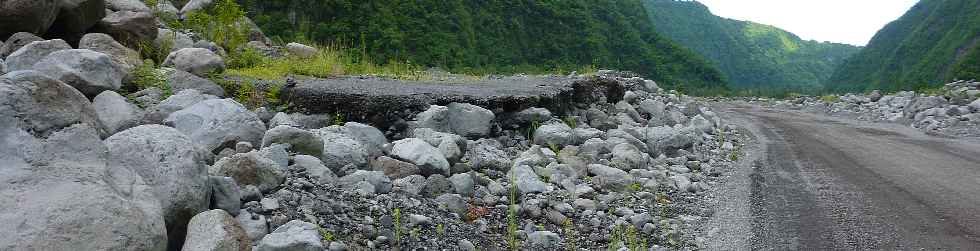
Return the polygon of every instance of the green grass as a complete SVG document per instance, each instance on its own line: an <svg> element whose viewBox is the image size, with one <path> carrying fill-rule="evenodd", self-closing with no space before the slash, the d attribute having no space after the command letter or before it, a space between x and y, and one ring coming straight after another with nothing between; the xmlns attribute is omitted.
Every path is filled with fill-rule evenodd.
<svg viewBox="0 0 980 251"><path fill-rule="evenodd" d="M402 230L401 217L401 213L400 208L394 208L393 211L392 215L394 227L394 235L395 246L397 246L401 241Z"/></svg>
<svg viewBox="0 0 980 251"><path fill-rule="evenodd" d="M161 71L156 66L152 60L146 59L144 63L133 70L133 80L132 82L136 90L142 90L148 88L155 87L161 89L163 92L163 100L172 95L173 95L173 91L167 81L167 79Z"/></svg>
<svg viewBox="0 0 980 251"><path fill-rule="evenodd" d="M832 103L840 101L840 97L836 95L825 95L820 97L820 100L826 103Z"/></svg>
<svg viewBox="0 0 980 251"><path fill-rule="evenodd" d="M347 75L372 75L407 80L428 80L432 78L421 66L394 61L382 65L374 64L369 60L359 56L347 49L337 46L316 46L319 52L312 57L304 58L290 56L274 59L259 57L245 50L242 63L232 64L232 68L226 74L266 80L279 80L291 75L307 76L321 78L326 78Z"/></svg>
<svg viewBox="0 0 980 251"><path fill-rule="evenodd" d="M508 246L511 250L519 250L521 245L520 241L517 238L518 222L516 206L517 200L517 190L515 177L512 173L510 176L510 185L509 202L507 218L508 223L507 230L506 242Z"/></svg>

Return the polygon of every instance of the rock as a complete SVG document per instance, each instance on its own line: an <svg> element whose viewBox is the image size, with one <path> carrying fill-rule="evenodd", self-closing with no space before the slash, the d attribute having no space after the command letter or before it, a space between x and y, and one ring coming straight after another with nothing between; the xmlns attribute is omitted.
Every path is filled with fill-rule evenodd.
<svg viewBox="0 0 980 251"><path fill-rule="evenodd" d="M427 197L433 198L443 194L450 193L454 192L454 188L452 187L452 183L444 176L440 174L433 174L426 179L424 185L421 190L421 194Z"/></svg>
<svg viewBox="0 0 980 251"><path fill-rule="evenodd" d="M912 100L903 110L906 119L910 119L914 118L915 114L934 108L941 107L949 103L947 101L945 98L938 96L927 96L923 97L917 97Z"/></svg>
<svg viewBox="0 0 980 251"><path fill-rule="evenodd" d="M399 191L404 192L410 195L419 195L423 190L425 186L426 182L426 178L419 175L411 175L404 178L396 179L393 183L393 191ZM429 178L437 176L438 175L434 175Z"/></svg>
<svg viewBox="0 0 980 251"><path fill-rule="evenodd" d="M137 67L143 64L140 54L136 51L128 48L118 42L108 35L101 33L90 33L83 36L79 44L79 49L86 49L102 53L108 55L116 65L124 74L124 82L129 82L132 78L132 71Z"/></svg>
<svg viewBox="0 0 980 251"><path fill-rule="evenodd" d="M35 71L19 71L0 76L0 118L9 119L19 128L39 137L46 137L57 130L81 123L88 124L102 137L109 137L108 131L102 123L92 105L81 93L60 81L51 78Z"/></svg>
<svg viewBox="0 0 980 251"><path fill-rule="evenodd" d="M211 99L205 100L179 111L170 114L162 123L177 129L191 137L195 142L212 152L217 152L224 146L240 141L253 142L261 142L265 129L264 125L253 112L247 110L244 106L230 99Z"/></svg>
<svg viewBox="0 0 980 251"><path fill-rule="evenodd" d="M480 138L488 136L490 132L490 123L495 117L493 112L478 106L462 103L452 103L448 105L449 126L454 133L469 138Z"/></svg>
<svg viewBox="0 0 980 251"><path fill-rule="evenodd" d="M457 194L445 194L438 196L435 200L438 206L456 214L460 217L463 217L466 213L468 209L468 204L464 198Z"/></svg>
<svg viewBox="0 0 980 251"><path fill-rule="evenodd" d="M182 18L186 18L188 14L197 11L205 10L213 5L214 0L189 0L191 1L186 1L187 3L183 5L179 13Z"/></svg>
<svg viewBox="0 0 980 251"><path fill-rule="evenodd" d="M549 146L553 144L559 146L576 145L576 139L572 129L564 123L557 121L553 121L541 126L535 130L533 137L533 143L544 146Z"/></svg>
<svg viewBox="0 0 980 251"><path fill-rule="evenodd" d="M17 32L10 36L0 47L0 58L5 58L14 52L32 42L39 41L44 41L44 39L33 34L28 32Z"/></svg>
<svg viewBox="0 0 980 251"><path fill-rule="evenodd" d="M438 148L438 149L450 163L456 163L463 157L467 144L466 139L458 135L447 133L438 132L429 128L418 128L413 131L413 137L421 139L433 146Z"/></svg>
<svg viewBox="0 0 980 251"><path fill-rule="evenodd" d="M166 230L159 203L140 176L126 167L110 165L108 151L96 130L87 124L77 124L59 128L44 137L37 138L22 128L15 120L0 118L0 178L5 183L0 188L0 203L7 205L0 214L0 250L149 250L164 251L167 246ZM0 114L5 118L12 118L8 104L25 105L8 102L7 79L19 77L7 74L0 83ZM57 117L59 113L50 113L48 118L57 121L71 121L71 117ZM58 94L40 89L38 93Z"/></svg>
<svg viewBox="0 0 980 251"><path fill-rule="evenodd" d="M112 91L105 91L95 97L92 104L97 114L102 122L107 128L110 134L114 134L121 131L138 125L142 115L142 111L135 105L128 102L128 99Z"/></svg>
<svg viewBox="0 0 980 251"><path fill-rule="evenodd" d="M399 179L413 175L419 174L420 172L419 168L415 165L411 163L405 162L385 156L381 156L370 163L372 170L382 172L391 179Z"/></svg>
<svg viewBox="0 0 980 251"><path fill-rule="evenodd" d="M191 89L178 92L177 94L171 96L155 105L146 109L142 119L141 120L141 124L162 124L165 119L171 114L177 111L185 109L204 100L214 99L218 99L218 97L204 94L197 90Z"/></svg>
<svg viewBox="0 0 980 251"><path fill-rule="evenodd" d="M668 116L666 109L666 104L660 101L656 100L649 99L645 99L640 102L638 106L640 111L651 116L650 122L657 126L664 125Z"/></svg>
<svg viewBox="0 0 980 251"><path fill-rule="evenodd" d="M451 132L449 117L449 110L447 107L443 106L432 105L425 111L418 113L415 118L418 128L430 128L437 131L442 132Z"/></svg>
<svg viewBox="0 0 980 251"><path fill-rule="evenodd" d="M383 132L376 128L368 125L354 122L347 122L340 129L340 131L349 136L360 143L361 145L367 152L370 157L374 157L382 155L383 153L382 149L384 145L388 143L386 138Z"/></svg>
<svg viewBox="0 0 980 251"><path fill-rule="evenodd" d="M157 28L157 36L154 40L154 46L159 50L163 50L176 51L182 49L188 48L192 48L194 43L190 36L184 33L167 29L161 28Z"/></svg>
<svg viewBox="0 0 980 251"><path fill-rule="evenodd" d="M514 115L514 123L521 125L528 125L534 122L545 122L551 120L552 113L548 110L544 108L529 108L519 112Z"/></svg>
<svg viewBox="0 0 980 251"><path fill-rule="evenodd" d="M450 166L444 155L437 149L421 139L415 138L407 138L393 143L391 155L399 159L407 161L416 165L420 168L421 173L426 176L436 174L449 175L450 171Z"/></svg>
<svg viewBox="0 0 980 251"><path fill-rule="evenodd" d="M73 49L71 50L63 50L52 52L34 65L34 69L74 87L87 96L93 97L106 90L120 90L124 73L119 69L108 55L90 50L82 49Z"/></svg>
<svg viewBox="0 0 980 251"><path fill-rule="evenodd" d="M225 64L223 59L209 50L200 48L184 48L170 53L164 62L162 66L169 66L181 70L189 72L200 77L204 77L213 72L219 73L225 71Z"/></svg>
<svg viewBox="0 0 980 251"><path fill-rule="evenodd" d="M255 251L321 251L325 248L322 245L318 226L314 224L297 220L292 220L281 226L276 229L271 233L262 238Z"/></svg>
<svg viewBox="0 0 980 251"><path fill-rule="evenodd" d="M139 48L141 42L148 42L155 41L158 35L156 16L147 11L139 11L124 10L110 13L100 20L93 29L94 31L108 34L115 38L120 42L132 48Z"/></svg>
<svg viewBox="0 0 980 251"><path fill-rule="evenodd" d="M268 123L268 125L271 129L278 126L283 125L294 127L298 127L299 125L287 114L282 112L278 112L272 117Z"/></svg>
<svg viewBox="0 0 980 251"><path fill-rule="evenodd" d="M223 88L212 81L205 78L202 78L185 71L172 68L163 67L161 70L162 75L166 77L167 82L175 93L185 90L194 89L199 91L204 94L213 95L219 97L223 97L226 95Z"/></svg>
<svg viewBox="0 0 980 251"><path fill-rule="evenodd" d="M457 242L456 246L462 251L475 251L477 250L474 244L468 240L466 239L461 239Z"/></svg>
<svg viewBox="0 0 980 251"><path fill-rule="evenodd" d="M593 175L592 183L602 189L612 191L624 191L633 181L633 177L623 170L599 164L588 165L588 172Z"/></svg>
<svg viewBox="0 0 980 251"><path fill-rule="evenodd" d="M224 176L233 178L238 185L254 185L264 193L271 191L279 186L284 181L285 175L283 170L273 161L263 156L257 151L253 151L248 153L242 153L236 154L218 161L208 169L208 174L213 175Z"/></svg>
<svg viewBox="0 0 980 251"><path fill-rule="evenodd" d="M660 91L661 90L657 83L652 80L644 80L644 82L642 86L643 90L652 93L656 93Z"/></svg>
<svg viewBox="0 0 980 251"><path fill-rule="evenodd" d="M292 55L301 58L311 58L315 56L319 52L316 48L299 43L291 42L286 45L286 50Z"/></svg>
<svg viewBox="0 0 980 251"><path fill-rule="evenodd" d="M241 192L237 184L232 178L220 176L209 176L209 181L211 188L211 192L210 209L221 209L227 212L233 216L237 216L240 212L241 204Z"/></svg>
<svg viewBox="0 0 980 251"><path fill-rule="evenodd" d="M656 156L661 154L675 151L679 149L687 149L693 145L693 138L689 135L680 130L670 127L662 126L660 127L648 127L646 133L646 142L648 149L648 153L652 156Z"/></svg>
<svg viewBox="0 0 980 251"><path fill-rule="evenodd" d="M6 74L8 72L6 63L1 59L0 60L0 75Z"/></svg>
<svg viewBox="0 0 980 251"><path fill-rule="evenodd" d="M690 121L689 126L698 132L703 133L708 133L713 134L715 131L714 124L706 119L700 115L695 115Z"/></svg>
<svg viewBox="0 0 980 251"><path fill-rule="evenodd" d="M390 192L392 187L390 179L382 172L358 170L349 175L341 177L338 182L342 187L353 187L362 181L370 184L373 188L372 193L381 194Z"/></svg>
<svg viewBox="0 0 980 251"><path fill-rule="evenodd" d="M6 59L6 63L9 71L31 70L36 63L50 54L57 51L73 49L70 45L63 40L59 39L52 40L47 40L30 42L19 49L11 53Z"/></svg>
<svg viewBox="0 0 980 251"><path fill-rule="evenodd" d="M536 231L528 234L528 243L531 247L535 248L548 249L553 249L558 248L559 243L561 242L561 238L555 233L548 231Z"/></svg>
<svg viewBox="0 0 980 251"><path fill-rule="evenodd" d="M966 106L970 107L971 110L976 113L980 113L980 97L969 104Z"/></svg>
<svg viewBox="0 0 980 251"><path fill-rule="evenodd" d="M613 158L611 160L614 166L622 170L641 169L645 169L648 162L649 157L632 144L626 143L622 143L615 146L612 151Z"/></svg>
<svg viewBox="0 0 980 251"><path fill-rule="evenodd" d="M158 2L156 6L156 9L157 13L158 13L172 17L177 17L179 11L170 0L158 0Z"/></svg>
<svg viewBox="0 0 980 251"><path fill-rule="evenodd" d="M883 96L880 90L873 90L868 96L871 102L878 102Z"/></svg>
<svg viewBox="0 0 980 251"><path fill-rule="evenodd" d="M322 164L322 162L316 157L308 155L296 155L294 158L294 163L293 167L305 170L307 174L312 180L317 182L320 184L333 184L338 178L334 172Z"/></svg>
<svg viewBox="0 0 980 251"><path fill-rule="evenodd" d="M503 171L508 170L512 163L507 153L502 150L503 146L497 141L492 139L481 139L476 141L468 153L474 169L477 170L483 170L487 169L492 170Z"/></svg>
<svg viewBox="0 0 980 251"><path fill-rule="evenodd" d="M537 193L547 192L547 184L541 181L538 176L530 166L524 165L515 165L508 174L508 178L512 180L513 184L511 185L516 185L517 189L520 194Z"/></svg>
<svg viewBox="0 0 980 251"><path fill-rule="evenodd" d="M106 16L105 5L104 0L58 0L58 6L60 9L57 17L54 22L44 35L46 37L62 38L73 43L78 42L81 37L101 19Z"/></svg>
<svg viewBox="0 0 980 251"><path fill-rule="evenodd" d="M105 0L107 9L114 11L126 10L131 11L136 11L151 12L150 8L145 5L142 1L136 0Z"/></svg>
<svg viewBox="0 0 980 251"><path fill-rule="evenodd" d="M269 233L269 228L268 223L264 215L258 214L254 214L246 210L242 210L240 214L235 218L239 223L252 243L256 243L260 241L265 235Z"/></svg>
<svg viewBox="0 0 980 251"><path fill-rule="evenodd" d="M473 179L469 173L461 173L451 176L449 179L456 193L465 196L472 196L474 192L474 186L475 184Z"/></svg>
<svg viewBox="0 0 980 251"><path fill-rule="evenodd" d="M292 152L315 156L321 156L324 151L324 144L321 138L317 137L314 133L289 126L282 125L268 130L264 135L262 141L262 146L265 147L277 143L282 143L289 144Z"/></svg>
<svg viewBox="0 0 980 251"><path fill-rule="evenodd" d="M207 210L210 202L211 188L208 181L206 157L207 153L197 147L191 139L175 129L159 125L144 125L120 132L104 140L110 155L110 164L128 167L140 175L159 200L163 210L164 219L167 225L167 232L171 240L182 240L187 223L193 215ZM180 243L171 241L171 244Z"/></svg>
<svg viewBox="0 0 980 251"><path fill-rule="evenodd" d="M59 0L10 0L0 3L0 39L11 37L7 42L9 43L18 32L37 34L44 34L54 22L58 15L59 11ZM7 55L13 51L6 51L7 53L0 52L0 58Z"/></svg>
<svg viewBox="0 0 980 251"><path fill-rule="evenodd" d="M251 241L245 231L240 225L236 219L223 210L210 210L196 215L191 219L188 226L187 237L182 249L184 251L251 251Z"/></svg>
<svg viewBox="0 0 980 251"><path fill-rule="evenodd" d="M687 176L681 175L676 175L671 177L678 191L687 192L695 192L696 188Z"/></svg>
<svg viewBox="0 0 980 251"><path fill-rule="evenodd" d="M323 128L325 129L314 130L313 133L319 136L324 144L324 148L323 153L320 157L324 164L326 166L338 174L345 174L343 169L345 166L352 165L359 168L367 165L368 152L364 148L359 141L355 140L349 135L340 133L335 129Z"/></svg>
<svg viewBox="0 0 980 251"><path fill-rule="evenodd" d="M264 198L260 200L260 204L263 212L271 212L277 210L281 208L280 204L278 200L274 198Z"/></svg>

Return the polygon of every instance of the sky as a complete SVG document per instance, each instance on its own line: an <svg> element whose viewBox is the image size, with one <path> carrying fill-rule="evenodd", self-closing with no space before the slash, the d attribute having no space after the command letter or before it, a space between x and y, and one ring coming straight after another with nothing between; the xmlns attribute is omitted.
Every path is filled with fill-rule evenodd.
<svg viewBox="0 0 980 251"><path fill-rule="evenodd" d="M828 41L863 46L886 24L898 18L914 5L919 0L696 0L709 7L715 15L734 19L751 21L775 26L793 33L806 40Z"/></svg>

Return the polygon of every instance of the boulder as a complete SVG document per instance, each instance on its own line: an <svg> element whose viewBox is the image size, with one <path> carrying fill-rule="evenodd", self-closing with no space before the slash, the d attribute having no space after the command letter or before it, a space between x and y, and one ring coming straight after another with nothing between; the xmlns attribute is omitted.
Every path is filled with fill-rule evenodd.
<svg viewBox="0 0 980 251"><path fill-rule="evenodd" d="M210 204L209 209L220 209L225 211L234 216L238 215L240 213L241 205L241 190L232 178L220 176L209 176L209 181L211 189Z"/></svg>
<svg viewBox="0 0 980 251"><path fill-rule="evenodd" d="M528 108L515 114L510 122L519 126L528 125L534 122L543 122L551 120L552 113L548 110L544 108Z"/></svg>
<svg viewBox="0 0 980 251"><path fill-rule="evenodd" d="M344 174L344 167L350 165L354 167L363 167L367 165L368 156L368 152L359 141L346 134L338 132L336 129L323 128L312 131L323 141L323 152L320 157L324 164L326 166L338 174Z"/></svg>
<svg viewBox="0 0 980 251"><path fill-rule="evenodd" d="M265 216L257 213L252 213L247 210L242 210L240 214L236 218L240 225L245 231L252 243L258 243L265 235L269 233L269 228L268 223Z"/></svg>
<svg viewBox="0 0 980 251"><path fill-rule="evenodd" d="M39 41L44 41L44 39L37 36L31 33L27 32L17 32L12 35L4 42L0 46L0 58L5 58L12 53L16 51L26 45L32 42Z"/></svg>
<svg viewBox="0 0 980 251"><path fill-rule="evenodd" d="M491 170L504 171L511 167L512 162L507 153L502 150L503 146L500 142L492 139L481 139L476 141L468 152L469 158L474 170Z"/></svg>
<svg viewBox="0 0 980 251"><path fill-rule="evenodd" d="M383 172L373 171L358 170L353 173L342 177L338 180L338 184L343 187L356 187L359 183L364 182L371 185L372 191L368 191L372 193L387 193L391 191L392 184L390 180Z"/></svg>
<svg viewBox="0 0 980 251"><path fill-rule="evenodd" d="M104 0L57 0L59 9L58 15L51 27L45 33L44 37L62 38L74 44L91 28L100 20L106 16L106 6Z"/></svg>
<svg viewBox="0 0 980 251"><path fill-rule="evenodd" d="M304 170L310 179L319 183L320 184L333 184L338 178L332 170L323 165L321 161L316 157L308 155L296 155L294 158L294 163L292 167L296 169Z"/></svg>
<svg viewBox="0 0 980 251"><path fill-rule="evenodd" d="M173 67L180 70L186 71L201 77L205 77L209 74L215 72L219 73L225 71L225 64L222 58L209 50L200 48L185 48L170 53L164 62L163 66Z"/></svg>
<svg viewBox="0 0 980 251"><path fill-rule="evenodd" d="M16 33L21 32L36 34L42 34L46 32L54 22L58 15L59 11L59 0L7 0L0 3L0 40L9 38L8 43L16 36L10 36ZM7 53L0 52L0 58L7 55L13 51L6 51Z"/></svg>
<svg viewBox="0 0 980 251"><path fill-rule="evenodd" d="M167 248L167 234L159 202L139 175L124 166L110 166L108 151L96 130L87 124L77 124L58 129L39 139L17 124L16 120L0 119L0 169L0 179L5 182L0 188L0 203L6 205L0 214L0 250L151 250L162 251ZM0 97L0 115L7 119L8 105L3 99L12 96L4 93ZM59 114L53 113L48 117L58 121L72 120L72 117L54 118ZM5 92L8 87L5 79L0 84L0 92Z"/></svg>
<svg viewBox="0 0 980 251"><path fill-rule="evenodd" d="M440 174L433 174L424 180L424 184L420 191L421 194L425 196L430 198L434 198L439 196L443 194L455 192L451 182L444 176Z"/></svg>
<svg viewBox="0 0 980 251"><path fill-rule="evenodd" d="M541 249L554 249L558 248L561 241L561 239L558 234L548 231L534 231L528 235L528 244L533 250L534 248Z"/></svg>
<svg viewBox="0 0 980 251"><path fill-rule="evenodd" d="M30 70L33 68L36 63L50 54L57 51L73 49L66 41L59 39L51 40L35 41L27 44L19 49L11 53L6 59L6 63L9 71Z"/></svg>
<svg viewBox="0 0 980 251"><path fill-rule="evenodd" d="M292 152L315 156L321 156L324 151L324 142L312 132L290 126L283 125L272 128L265 133L261 142L263 147L271 145L275 143L282 143L289 144Z"/></svg>
<svg viewBox="0 0 980 251"><path fill-rule="evenodd" d="M0 118L7 120L12 118L16 126L36 136L45 137L58 130L80 123L89 124L102 137L109 137L108 131L102 123L93 106L80 92L61 82L34 71L19 71L0 76Z"/></svg>
<svg viewBox="0 0 980 251"><path fill-rule="evenodd" d="M903 111L905 118L910 119L914 118L916 114L934 108L941 107L949 103L944 97L938 96L924 96L915 98L907 105L906 105Z"/></svg>
<svg viewBox="0 0 980 251"><path fill-rule="evenodd" d="M432 105L425 111L418 113L415 118L416 122L416 126L419 128L430 128L437 131L442 132L451 132L449 120L449 111L447 107L443 106Z"/></svg>
<svg viewBox="0 0 980 251"><path fill-rule="evenodd" d="M883 96L880 90L873 90L868 96L869 100L872 102L878 102Z"/></svg>
<svg viewBox="0 0 980 251"><path fill-rule="evenodd" d="M193 48L194 41L192 40L190 36L184 33L167 29L162 28L158 28L156 37L153 41L154 46L159 50L168 50L162 53L168 53L182 49L189 48Z"/></svg>
<svg viewBox="0 0 980 251"><path fill-rule="evenodd" d="M393 191L399 191L404 192L410 195L419 195L422 191L424 187L426 182L426 178L419 175L411 175L406 177L394 180L392 186L393 184ZM429 177L434 177L438 175L434 175Z"/></svg>
<svg viewBox="0 0 980 251"><path fill-rule="evenodd" d="M286 45L286 50L292 55L301 58L311 58L315 56L319 52L316 48L299 43L291 42Z"/></svg>
<svg viewBox="0 0 980 251"><path fill-rule="evenodd" d="M194 216L190 221L188 226L187 237L182 248L183 251L251 251L251 240L245 231L234 217L223 210L217 209L203 212Z"/></svg>
<svg viewBox="0 0 980 251"><path fill-rule="evenodd" d="M230 99L212 99L205 100L179 111L172 113L162 123L171 126L190 136L195 142L212 152L218 152L222 148L241 141L250 142L260 142L265 132L265 126L254 113L248 110L240 104Z"/></svg>
<svg viewBox="0 0 980 251"><path fill-rule="evenodd" d="M435 198L436 205L440 208L442 208L448 211L456 214L457 216L462 217L466 214L468 209L468 205L467 201L463 197L458 194L444 194Z"/></svg>
<svg viewBox="0 0 980 251"><path fill-rule="evenodd" d="M183 1L187 4L179 5L177 6L182 6L179 12L182 18L186 18L186 16L192 12L204 10L211 6L214 2L214 0L190 0L188 1Z"/></svg>
<svg viewBox="0 0 980 251"><path fill-rule="evenodd" d="M106 4L106 8L112 11L122 11L120 10L134 11L151 12L150 8L141 1L139 0L105 0Z"/></svg>
<svg viewBox="0 0 980 251"><path fill-rule="evenodd" d="M426 176L436 174L449 175L450 171L449 163L444 155L437 149L422 139L414 138L407 138L393 143L391 155L395 157L412 163L419 166L422 174Z"/></svg>
<svg viewBox="0 0 980 251"><path fill-rule="evenodd" d="M645 169L648 162L649 157L634 145L627 143L621 143L613 147L612 152L613 157L611 163L616 167L623 170L640 169Z"/></svg>
<svg viewBox="0 0 980 251"><path fill-rule="evenodd" d="M517 190L520 194L537 193L546 192L548 189L547 184L542 181L530 166L524 165L515 165L508 174L508 178L512 180L513 185L516 185Z"/></svg>
<svg viewBox="0 0 980 251"><path fill-rule="evenodd" d="M601 189L611 191L624 191L633 181L633 177L628 174L627 172L620 169L598 164L590 164L588 167L588 172L593 175L592 182L594 185Z"/></svg>
<svg viewBox="0 0 980 251"><path fill-rule="evenodd" d="M158 0L158 2L156 6L156 12L165 15L176 18L177 17L178 17L179 10L177 8L171 1L167 0Z"/></svg>
<svg viewBox="0 0 980 251"><path fill-rule="evenodd" d="M474 187L475 183L473 179L469 173L460 173L452 176L448 178L452 185L456 193L465 196L472 196L474 193Z"/></svg>
<svg viewBox="0 0 980 251"><path fill-rule="evenodd" d="M154 105L146 109L140 124L162 124L164 119L174 112L179 111L205 100L214 99L218 99L218 97L210 95L203 94L199 91L195 89L191 89L181 91Z"/></svg>
<svg viewBox="0 0 980 251"><path fill-rule="evenodd" d="M553 144L559 146L575 145L577 142L572 128L571 128L566 124L559 121L552 121L537 128L534 133L533 138L533 142L538 145L549 146Z"/></svg>
<svg viewBox="0 0 980 251"><path fill-rule="evenodd" d="M90 50L82 49L72 49L53 52L34 65L34 69L74 87L87 96L93 97L107 90L120 90L124 73L119 69L108 55Z"/></svg>
<svg viewBox="0 0 980 251"><path fill-rule="evenodd" d="M1 59L0 60L0 75L6 74L8 72L6 63Z"/></svg>
<svg viewBox="0 0 980 251"><path fill-rule="evenodd" d="M647 128L645 138L648 149L648 153L652 156L657 156L663 153L670 153L680 149L687 149L693 145L694 139L684 131L670 127L663 126L659 127L653 127Z"/></svg>
<svg viewBox="0 0 980 251"><path fill-rule="evenodd" d="M203 78L182 70L165 67L161 69L162 74L166 77L167 81L173 92L179 92L184 90L193 89L197 90L204 94L213 95L217 97L223 97L226 95L224 89L209 79Z"/></svg>
<svg viewBox="0 0 980 251"><path fill-rule="evenodd" d="M346 122L342 127L337 128L338 132L345 134L349 136L360 143L360 144L368 154L369 157L375 157L383 154L383 146L388 143L387 139L384 134L378 129L369 125L353 122Z"/></svg>
<svg viewBox="0 0 980 251"><path fill-rule="evenodd" d="M454 133L468 138L481 138L490 135L491 122L495 117L493 112L484 108L474 105L463 103L452 103L448 105L449 126Z"/></svg>
<svg viewBox="0 0 980 251"><path fill-rule="evenodd" d="M371 162L370 164L372 171L380 171L382 172L391 179L399 179L420 173L419 167L414 164L402 161L386 156L381 156Z"/></svg>
<svg viewBox="0 0 980 251"><path fill-rule="evenodd" d="M159 125L144 125L120 132L104 140L110 155L110 163L117 166L125 166L138 173L152 190L156 198L159 199L171 244L179 243L183 239L187 223L192 216L208 209L211 191L207 173L207 153L196 146L190 138L175 129Z"/></svg>
<svg viewBox="0 0 980 251"><path fill-rule="evenodd" d="M279 227L269 234L262 238L255 250L258 251L321 251L325 249L322 244L318 226L314 224L297 220L292 220Z"/></svg>
<svg viewBox="0 0 980 251"><path fill-rule="evenodd" d="M207 170L210 175L224 176L233 178L237 184L242 186L249 185L255 185L262 193L267 193L278 187L284 181L285 177L284 168L278 166L274 161L262 156L257 150L252 152L235 154L230 157L224 158L218 161Z"/></svg>
<svg viewBox="0 0 980 251"><path fill-rule="evenodd" d="M107 128L110 134L114 134L121 131L138 125L142 115L142 110L134 104L129 103L127 99L116 92L110 91L105 91L95 97L92 104L99 118Z"/></svg>
<svg viewBox="0 0 980 251"><path fill-rule="evenodd" d="M125 75L124 82L129 82L132 78L132 71L143 64L140 54L136 51L121 44L108 35L103 33L90 33L83 36L79 44L79 49L86 49L102 53L108 55Z"/></svg>
<svg viewBox="0 0 980 251"><path fill-rule="evenodd" d="M413 131L413 137L421 139L433 146L438 148L438 149L450 163L456 163L462 158L465 152L467 145L466 139L458 135L448 133L438 132L429 128L418 128Z"/></svg>
<svg viewBox="0 0 980 251"><path fill-rule="evenodd" d="M980 113L980 97L969 104L966 106L970 107L971 110L976 113Z"/></svg>
<svg viewBox="0 0 980 251"><path fill-rule="evenodd" d="M110 35L120 42L132 48L139 48L141 42L154 42L158 35L156 16L148 11L141 11L123 10L110 13L100 20L92 30Z"/></svg>

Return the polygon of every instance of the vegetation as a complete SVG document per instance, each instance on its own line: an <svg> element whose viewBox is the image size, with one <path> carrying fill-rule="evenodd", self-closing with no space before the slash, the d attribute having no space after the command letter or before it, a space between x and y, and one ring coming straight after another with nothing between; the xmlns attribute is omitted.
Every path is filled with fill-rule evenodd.
<svg viewBox="0 0 980 251"><path fill-rule="evenodd" d="M849 45L802 40L793 34L775 27L746 21L728 19L713 15L705 5L695 1L659 0L645 0L645 6L656 30L662 34L705 57L717 66L727 76L733 88L745 90L737 95L779 96L789 92L813 93L820 90L820 84L830 77L834 70L846 58L858 52L859 47Z"/></svg>
<svg viewBox="0 0 980 251"><path fill-rule="evenodd" d="M143 64L136 67L132 72L133 76L132 85L129 89L131 91L142 90L148 88L155 87L162 90L164 99L172 95L173 91L169 84L167 79L161 71L156 66L152 60L146 59Z"/></svg>
<svg viewBox="0 0 980 251"><path fill-rule="evenodd" d="M901 17L886 26L875 35L866 48L852 58L847 59L827 82L828 89L832 91L860 91L878 89L885 91L910 90L918 90L938 86L955 79L980 79L980 16L976 13L980 6L980 0L921 0Z"/></svg>
<svg viewBox="0 0 980 251"><path fill-rule="evenodd" d="M503 1L451 0L396 1L390 0L357 1L343 0L325 2L312 0L270 1L240 0L250 10L249 14L266 33L281 40L314 42L321 44L338 44L354 50L351 61L381 64L393 62L412 62L405 65L425 67L436 66L460 73L541 73L562 72L568 69L595 68L599 67L634 71L665 84L669 88L679 88L693 94L706 90L723 91L725 80L715 68L695 54L671 42L654 31L640 0Z"/></svg>

